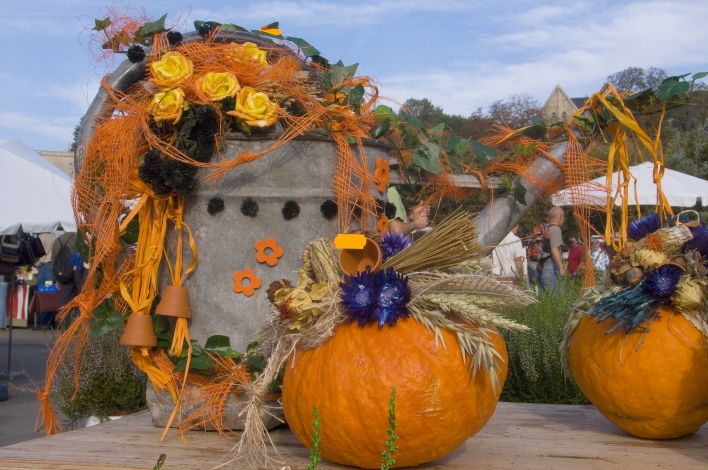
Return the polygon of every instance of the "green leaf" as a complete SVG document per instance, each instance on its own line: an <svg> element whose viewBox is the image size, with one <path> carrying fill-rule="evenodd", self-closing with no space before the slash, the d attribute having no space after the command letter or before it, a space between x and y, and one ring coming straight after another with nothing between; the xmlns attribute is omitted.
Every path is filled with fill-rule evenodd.
<svg viewBox="0 0 708 470"><path fill-rule="evenodd" d="M331 67L331 72L330 87L336 86L345 81L354 77L359 64L357 63L348 66L344 66L341 60Z"/></svg>
<svg viewBox="0 0 708 470"><path fill-rule="evenodd" d="M410 123L414 127L418 128L422 127L422 123L421 122L417 117L412 114L406 112L405 117L406 121Z"/></svg>
<svg viewBox="0 0 708 470"><path fill-rule="evenodd" d="M199 356L204 356L204 350L197 340L192 339L190 342L192 346L192 357ZM187 347L183 347L181 354L177 357L183 358L187 357L189 352Z"/></svg>
<svg viewBox="0 0 708 470"><path fill-rule="evenodd" d="M546 131L546 127L543 123L539 125L534 125L526 127L520 134L537 140L545 137Z"/></svg>
<svg viewBox="0 0 708 470"><path fill-rule="evenodd" d="M458 161L454 158L450 157L448 157L448 160L453 167L454 171L454 173L462 173L462 167Z"/></svg>
<svg viewBox="0 0 708 470"><path fill-rule="evenodd" d="M91 321L91 326L90 339L95 340L110 331L120 329L123 327L123 318L120 312L111 309L104 305L100 305L94 310Z"/></svg>
<svg viewBox="0 0 708 470"><path fill-rule="evenodd" d="M463 139L457 136L452 136L450 139L446 148L446 152L449 154L450 153L456 153L455 149L459 142L463 140Z"/></svg>
<svg viewBox="0 0 708 470"><path fill-rule="evenodd" d="M360 105L365 93L365 90L363 84L357 84L352 90L349 95L349 104L354 105Z"/></svg>
<svg viewBox="0 0 708 470"><path fill-rule="evenodd" d="M95 19L95 26L91 29L97 31L102 31L112 24L112 22L109 17L104 18L106 19L101 20Z"/></svg>
<svg viewBox="0 0 708 470"><path fill-rule="evenodd" d="M207 356L195 356L193 355L190 362L190 370L202 370L206 369L215 365L215 361ZM186 367L187 362L187 358L185 357L178 362L173 370L175 372L184 371Z"/></svg>
<svg viewBox="0 0 708 470"><path fill-rule="evenodd" d="M525 187L517 182L517 183L512 192L517 202L522 203L520 204L526 205L526 201L525 198L527 190Z"/></svg>
<svg viewBox="0 0 708 470"><path fill-rule="evenodd" d="M372 131L370 135L373 139L377 139L384 135L389 130L390 126L390 119L386 117L376 129Z"/></svg>
<svg viewBox="0 0 708 470"><path fill-rule="evenodd" d="M145 37L152 36L156 34L160 34L166 31L165 26L165 20L168 14L165 14L156 21L147 23L143 25L138 34Z"/></svg>
<svg viewBox="0 0 708 470"><path fill-rule="evenodd" d="M701 72L694 74L692 77L693 80L697 80L703 78L703 77L708 76L708 72Z"/></svg>
<svg viewBox="0 0 708 470"><path fill-rule="evenodd" d="M257 350L259 345L258 341L251 341L247 346L247 350L245 351L249 352L253 350Z"/></svg>
<svg viewBox="0 0 708 470"><path fill-rule="evenodd" d="M88 261L89 259L89 246L85 243L84 235L82 230L77 230L76 235L75 246L76 250L79 254L83 260Z"/></svg>
<svg viewBox="0 0 708 470"><path fill-rule="evenodd" d="M506 174L505 173L502 177L502 183L505 188L509 191L511 192L513 188L512 189L512 184L513 184L510 176Z"/></svg>
<svg viewBox="0 0 708 470"><path fill-rule="evenodd" d="M383 105L378 105L374 111L376 118L376 122L383 122L386 118L390 120L393 115L393 110L389 106Z"/></svg>
<svg viewBox="0 0 708 470"><path fill-rule="evenodd" d="M138 238L139 234L139 223L137 218L135 218L129 222L124 233L120 237L122 241L129 245L137 243Z"/></svg>
<svg viewBox="0 0 708 470"><path fill-rule="evenodd" d="M583 130L587 132L591 132L596 124L596 120L594 115L575 115L574 120L575 124L579 126Z"/></svg>
<svg viewBox="0 0 708 470"><path fill-rule="evenodd" d="M213 335L207 339L203 349L208 350L219 348L230 347L230 340L228 336L222 335Z"/></svg>
<svg viewBox="0 0 708 470"><path fill-rule="evenodd" d="M223 31L241 31L248 32L248 30L247 29L232 23L228 23L221 26Z"/></svg>
<svg viewBox="0 0 708 470"><path fill-rule="evenodd" d="M473 152L480 163L485 163L495 158L496 156L496 150L493 148L482 144L476 141L477 140L470 139L472 147Z"/></svg>
<svg viewBox="0 0 708 470"><path fill-rule="evenodd" d="M418 146L420 142L417 135L417 132L409 127L404 127L403 130L404 135L403 139L403 143L406 148L412 148Z"/></svg>
<svg viewBox="0 0 708 470"><path fill-rule="evenodd" d="M687 81L672 80L670 81L666 81L659 86L659 102L663 103L679 93L684 93L689 91L690 85Z"/></svg>
<svg viewBox="0 0 708 470"><path fill-rule="evenodd" d="M266 365L266 363L265 358L261 355L251 355L253 356L248 356L246 363L251 366L260 371L264 369Z"/></svg>
<svg viewBox="0 0 708 470"><path fill-rule="evenodd" d="M434 174L440 174L441 170L439 159L440 151L441 149L439 145L433 142L428 142L416 148L413 152L413 163L421 168Z"/></svg>
<svg viewBox="0 0 708 470"><path fill-rule="evenodd" d="M534 117L532 118L531 119L531 125L534 126L542 126L546 127L546 126L545 122L540 119Z"/></svg>
<svg viewBox="0 0 708 470"><path fill-rule="evenodd" d="M221 26L222 26L222 24L217 22L211 21L205 21L195 20L194 22L195 30L199 31L200 27L204 24L207 24L214 28Z"/></svg>
<svg viewBox="0 0 708 470"><path fill-rule="evenodd" d="M305 56L310 57L315 56L320 54L320 51L314 47L302 38L292 37L286 37L287 40L293 43L298 46L298 48L302 51Z"/></svg>

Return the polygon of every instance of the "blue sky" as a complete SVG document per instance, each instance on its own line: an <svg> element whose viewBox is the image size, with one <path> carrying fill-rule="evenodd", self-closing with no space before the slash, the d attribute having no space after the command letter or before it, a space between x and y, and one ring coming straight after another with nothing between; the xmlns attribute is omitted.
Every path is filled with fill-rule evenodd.
<svg viewBox="0 0 708 470"><path fill-rule="evenodd" d="M664 68L670 75L708 71L708 27L708 4L705 0L556 2L544 0L479 1L475 0L283 1L200 0L192 5L176 1L147 0L140 4L155 19L167 13L167 23L184 32L192 31L194 19L231 22L253 30L278 20L285 35L305 38L333 62L342 59L346 65L359 62L359 73L376 78L382 95L401 103L411 97L429 99L448 113L466 115L515 93L528 93L543 104L557 83L572 97L585 96L600 89L608 75L631 66ZM109 2L94 0L6 0L0 19L0 59L0 139L18 139L37 150L67 150L74 127L84 114L106 69L95 65L87 49L89 37L85 30L93 25L94 18L103 17Z"/></svg>

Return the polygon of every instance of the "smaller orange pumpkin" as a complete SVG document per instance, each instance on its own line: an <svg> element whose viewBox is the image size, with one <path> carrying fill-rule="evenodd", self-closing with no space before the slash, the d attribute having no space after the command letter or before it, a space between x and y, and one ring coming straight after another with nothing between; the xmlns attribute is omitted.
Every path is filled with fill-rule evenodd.
<svg viewBox="0 0 708 470"><path fill-rule="evenodd" d="M379 233L384 233L389 231L389 220L387 216L383 214L378 219L376 227Z"/></svg>
<svg viewBox="0 0 708 470"><path fill-rule="evenodd" d="M390 183L390 166L387 160L380 158L376 158L375 169L373 175L378 191L382 193L384 192Z"/></svg>
<svg viewBox="0 0 708 470"><path fill-rule="evenodd" d="M672 439L696 432L708 419L708 357L704 348L702 333L672 307L666 306L659 309L659 316L650 322L648 333L642 328L635 328L627 336L623 329L606 334L613 325L613 320L608 319L598 324L595 317L586 316L581 319L571 337L568 350L571 369L574 377L584 394L606 418L630 434L647 439Z"/></svg>
<svg viewBox="0 0 708 470"><path fill-rule="evenodd" d="M233 288L234 292L238 293L242 293L247 296L252 296L255 290L261 287L261 280L257 277L252 269L247 269L243 271L236 271L233 276L234 281ZM246 278L249 282L246 286L243 282Z"/></svg>

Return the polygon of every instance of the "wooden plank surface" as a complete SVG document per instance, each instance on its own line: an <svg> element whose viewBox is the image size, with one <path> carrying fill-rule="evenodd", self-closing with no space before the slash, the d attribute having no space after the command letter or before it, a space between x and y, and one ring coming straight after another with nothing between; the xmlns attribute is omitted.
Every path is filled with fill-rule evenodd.
<svg viewBox="0 0 708 470"><path fill-rule="evenodd" d="M486 427L451 454L434 462L417 467L423 469L595 469L693 469L708 468L708 426L704 426L698 433L680 439L664 441L643 440L628 435L605 419L592 406L543 405L500 403L495 414ZM162 452L168 456L162 469L211 469L230 460L232 447L237 443L238 435L224 438L215 433L191 432L187 434L187 445L183 444L176 431L172 431L163 443L159 442L162 429L152 427L149 412L143 412L115 421L84 429L76 430L0 448L0 469L124 469L151 470ZM297 441L288 429L278 429L271 433L284 462L279 468L286 465L293 469L305 469L309 462L309 451ZM323 461L318 467L324 469L347 468ZM237 461L221 468L234 469L246 468Z"/></svg>

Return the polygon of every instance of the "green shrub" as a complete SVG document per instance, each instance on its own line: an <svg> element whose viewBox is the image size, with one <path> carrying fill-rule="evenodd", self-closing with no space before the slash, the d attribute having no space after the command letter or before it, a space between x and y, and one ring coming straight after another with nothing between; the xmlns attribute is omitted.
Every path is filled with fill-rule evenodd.
<svg viewBox="0 0 708 470"><path fill-rule="evenodd" d="M557 404L585 404L589 403L577 386L572 378L565 378L561 369L560 352L563 331L571 306L581 295L581 281L574 281L567 278L561 278L554 292L548 290L538 296L538 302L522 309L510 311L508 317L530 327L531 331L523 333L502 331L509 355L509 372L500 401Z"/></svg>

